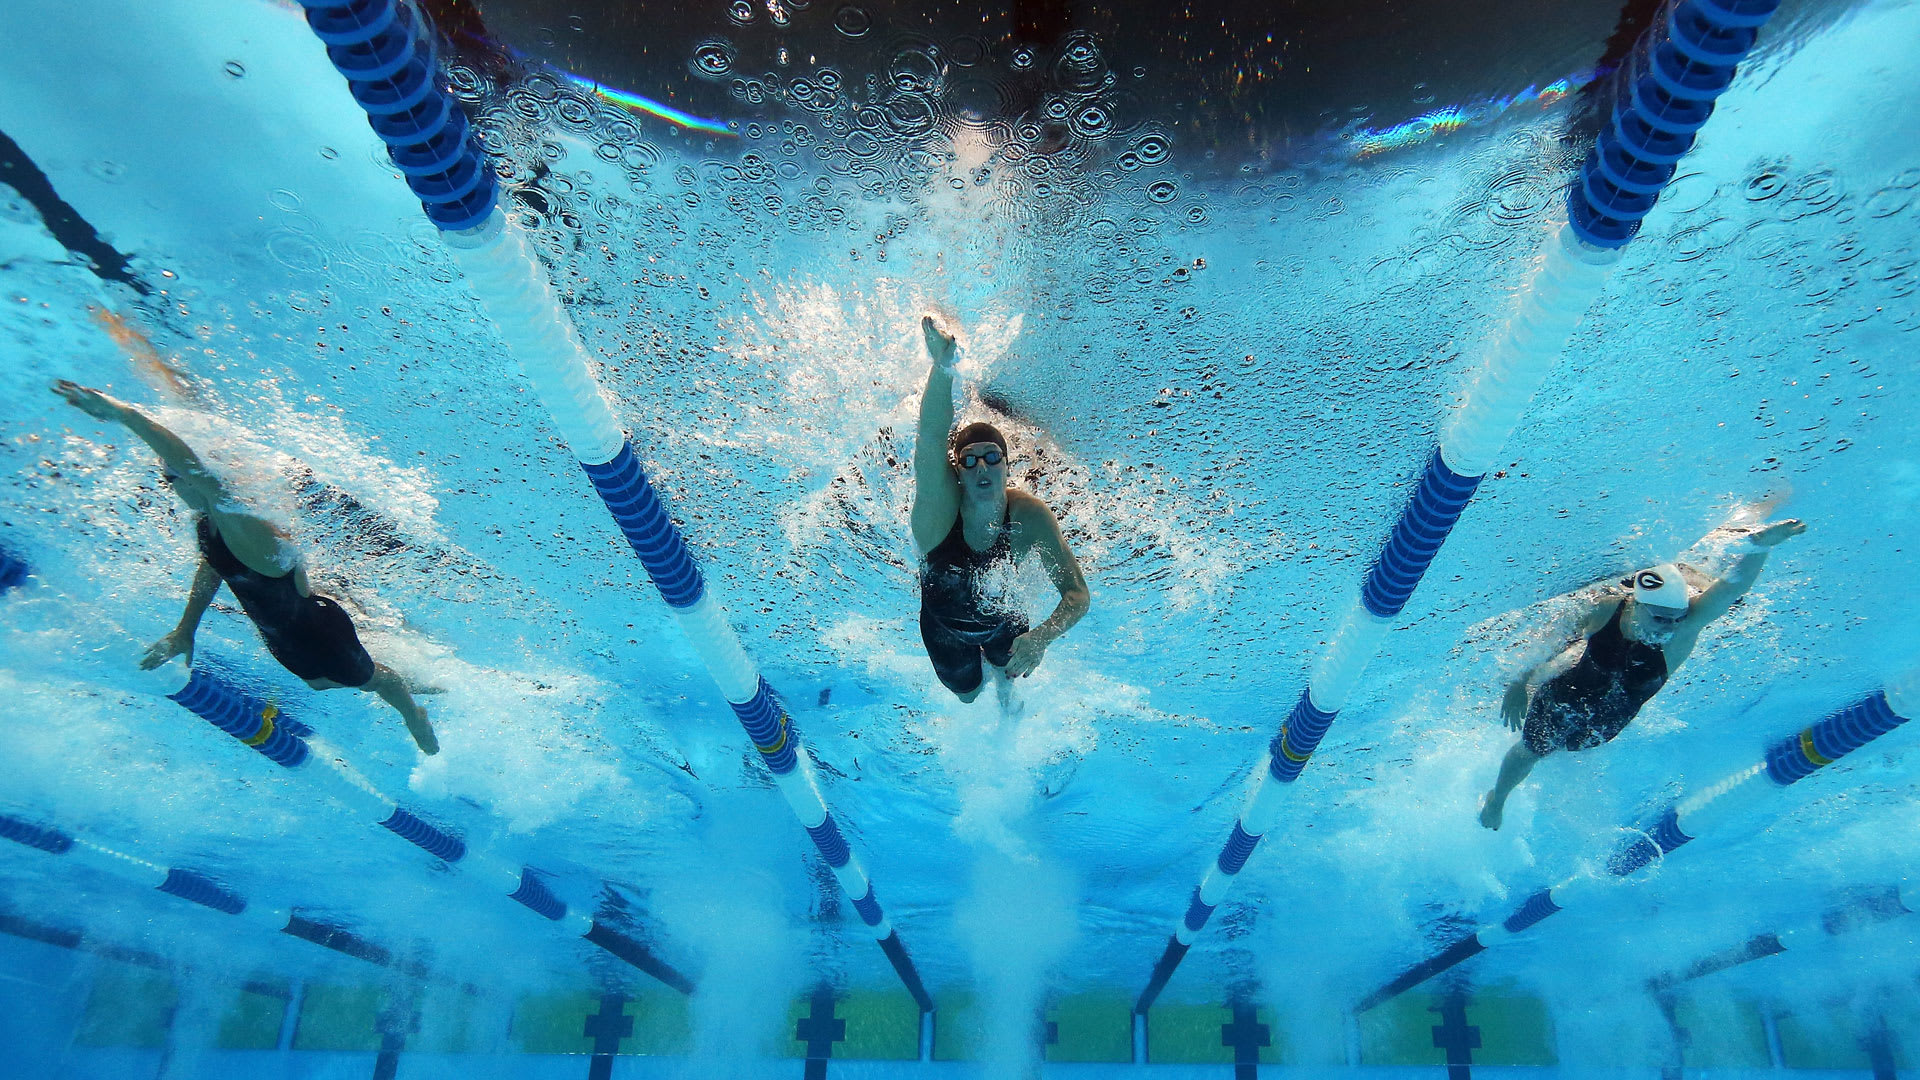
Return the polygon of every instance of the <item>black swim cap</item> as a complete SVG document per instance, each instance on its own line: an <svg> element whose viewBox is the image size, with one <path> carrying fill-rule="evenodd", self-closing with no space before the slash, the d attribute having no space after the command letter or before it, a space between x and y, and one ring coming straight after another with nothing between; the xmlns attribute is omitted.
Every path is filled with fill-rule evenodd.
<svg viewBox="0 0 1920 1080"><path fill-rule="evenodd" d="M1007 440L1002 432L993 425L985 422L975 422L966 425L955 431L950 440L950 457L956 454L960 448L982 442L989 442L997 445L1004 455L1010 456Z"/></svg>

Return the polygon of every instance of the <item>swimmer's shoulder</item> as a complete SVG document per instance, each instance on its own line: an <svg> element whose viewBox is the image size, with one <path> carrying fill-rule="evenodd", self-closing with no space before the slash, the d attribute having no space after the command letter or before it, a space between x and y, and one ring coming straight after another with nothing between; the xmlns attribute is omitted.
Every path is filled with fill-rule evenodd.
<svg viewBox="0 0 1920 1080"><path fill-rule="evenodd" d="M291 573L298 565L298 554L286 530L268 519L244 512L223 512L213 516L213 523L227 549L244 565L257 572L276 577Z"/></svg>

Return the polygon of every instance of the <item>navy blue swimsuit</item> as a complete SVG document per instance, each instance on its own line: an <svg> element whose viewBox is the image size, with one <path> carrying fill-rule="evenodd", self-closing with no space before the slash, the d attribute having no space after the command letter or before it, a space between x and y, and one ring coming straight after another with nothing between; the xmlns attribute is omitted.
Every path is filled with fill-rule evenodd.
<svg viewBox="0 0 1920 1080"><path fill-rule="evenodd" d="M335 601L321 595L301 596L292 573L273 577L251 569L235 557L210 521L202 516L195 529L202 556L238 598L244 611L259 631L270 653L291 673L304 680L327 679L347 687L363 687L375 674L375 664L359 641L350 616Z"/></svg>
<svg viewBox="0 0 1920 1080"><path fill-rule="evenodd" d="M1558 750L1578 751L1597 747L1617 737L1649 699L1661 689L1669 674L1663 649L1640 641L1627 641L1619 627L1625 608L1624 601L1604 627L1587 640L1585 651L1577 663L1542 686L1530 702L1523 728L1523 739L1531 752L1542 757Z"/></svg>
<svg viewBox="0 0 1920 1080"><path fill-rule="evenodd" d="M942 683L957 694L968 694L980 687L983 677L982 658L1001 668L1008 662L1013 640L1030 628L1020 612L999 610L984 603L979 590L979 578L993 564L1011 559L1010 506L994 541L986 551L976 551L966 542L963 521L958 513L950 533L927 554L920 578L922 603L920 621L924 646Z"/></svg>

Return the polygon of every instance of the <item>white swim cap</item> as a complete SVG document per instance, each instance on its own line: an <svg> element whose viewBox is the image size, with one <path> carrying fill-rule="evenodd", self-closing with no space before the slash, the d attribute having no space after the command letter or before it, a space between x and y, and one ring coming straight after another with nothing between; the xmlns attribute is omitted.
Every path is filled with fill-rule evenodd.
<svg viewBox="0 0 1920 1080"><path fill-rule="evenodd" d="M1686 609L1689 605L1689 595L1685 580L1676 564L1667 563L1638 571L1631 577L1635 601L1649 606L1671 609Z"/></svg>

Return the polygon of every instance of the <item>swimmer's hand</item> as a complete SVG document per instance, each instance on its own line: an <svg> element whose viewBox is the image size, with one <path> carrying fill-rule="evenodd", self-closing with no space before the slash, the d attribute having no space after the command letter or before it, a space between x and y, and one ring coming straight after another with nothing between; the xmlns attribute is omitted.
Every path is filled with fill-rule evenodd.
<svg viewBox="0 0 1920 1080"><path fill-rule="evenodd" d="M1017 636L1011 644L1009 660L1003 669L1009 678L1023 677L1031 673L1040 663L1049 642L1032 630Z"/></svg>
<svg viewBox="0 0 1920 1080"><path fill-rule="evenodd" d="M1507 689L1501 707L1501 714L1506 727L1515 731L1523 729L1529 698L1527 681L1521 680L1513 683Z"/></svg>
<svg viewBox="0 0 1920 1080"><path fill-rule="evenodd" d="M181 628L176 629L150 645L138 663L141 670L153 670L176 656L184 656L189 669L192 664L194 641L193 632Z"/></svg>
<svg viewBox="0 0 1920 1080"><path fill-rule="evenodd" d="M122 407L121 403L100 391L63 379L55 382L50 388L69 404L94 418L109 421L119 421Z"/></svg>
<svg viewBox="0 0 1920 1080"><path fill-rule="evenodd" d="M956 345L955 338L940 328L931 315L923 317L922 327L928 353L936 367L949 372L953 371L955 365Z"/></svg>
<svg viewBox="0 0 1920 1080"><path fill-rule="evenodd" d="M1747 541L1759 547L1770 548L1789 538L1804 533L1807 527L1804 522L1797 519L1784 519L1765 526L1750 533L1746 537Z"/></svg>

